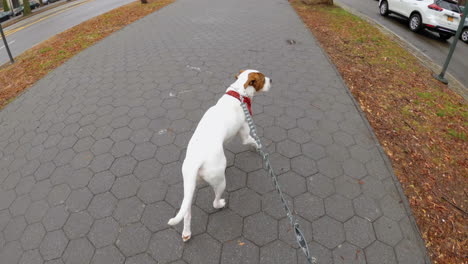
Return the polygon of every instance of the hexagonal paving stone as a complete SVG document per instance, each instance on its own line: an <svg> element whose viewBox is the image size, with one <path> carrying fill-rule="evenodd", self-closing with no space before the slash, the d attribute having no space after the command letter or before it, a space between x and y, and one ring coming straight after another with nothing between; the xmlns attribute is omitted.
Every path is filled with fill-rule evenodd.
<svg viewBox="0 0 468 264"><path fill-rule="evenodd" d="M108 191L112 186L115 180L115 176L110 172L109 171L105 171L94 175L90 181L88 187L94 195L95 194L99 194Z"/></svg>
<svg viewBox="0 0 468 264"><path fill-rule="evenodd" d="M154 159L149 159L151 160L147 160L140 162L139 162L134 171L134 175L139 179L143 181L149 180L158 176L159 175L162 168L162 166L158 161ZM176 177L176 175L173 176ZM180 171L180 166L179 169Z"/></svg>
<svg viewBox="0 0 468 264"><path fill-rule="evenodd" d="M140 220L144 209L146 205L134 196L129 198L123 199L119 201L115 210L113 214L114 218L122 225L124 225L135 222Z"/></svg>
<svg viewBox="0 0 468 264"><path fill-rule="evenodd" d="M412 242L406 239L404 239L396 246L395 250L398 262L399 263L424 264L424 259L422 254L419 248Z"/></svg>
<svg viewBox="0 0 468 264"><path fill-rule="evenodd" d="M287 139L283 141L282 141L277 144L277 152L286 157L291 158L295 157L301 154L301 148L299 144Z"/></svg>
<svg viewBox="0 0 468 264"><path fill-rule="evenodd" d="M403 239L403 236L399 226L397 222L387 217L383 216L373 223L376 235L379 240L391 246L395 246L397 243Z"/></svg>
<svg viewBox="0 0 468 264"><path fill-rule="evenodd" d="M351 199L355 198L361 194L361 187L358 180L351 178L347 176L341 176L343 177L336 178L334 181L335 189L337 193L349 199Z"/></svg>
<svg viewBox="0 0 468 264"><path fill-rule="evenodd" d="M147 228L153 232L159 231L164 229L168 227L167 223L170 218L174 217L175 211L170 205L165 202L159 202L146 206L141 221Z"/></svg>
<svg viewBox="0 0 468 264"><path fill-rule="evenodd" d="M111 150L111 154L115 157L117 158L125 156L130 154L132 151L135 145L134 143L128 140L124 140L122 141L116 142L113 146Z"/></svg>
<svg viewBox="0 0 468 264"><path fill-rule="evenodd" d="M70 242L67 247L62 257L65 263L70 264L79 264L88 263L90 262L93 255L95 249L94 248L90 242L85 238L81 238L70 241Z"/></svg>
<svg viewBox="0 0 468 264"><path fill-rule="evenodd" d="M303 217L310 221L312 221L324 215L325 213L324 205L322 199L313 195L309 193L305 193L296 197L294 200L294 207L298 214Z"/></svg>
<svg viewBox="0 0 468 264"><path fill-rule="evenodd" d="M98 218L103 218L111 215L117 203L117 199L109 192L105 192L94 196L89 206L88 207L88 212L94 217L100 219Z"/></svg>
<svg viewBox="0 0 468 264"><path fill-rule="evenodd" d="M51 191L50 191L48 195L48 199L47 199L51 206L54 206L62 204L66 201L71 192L71 188L66 184L61 184L53 187Z"/></svg>
<svg viewBox="0 0 468 264"><path fill-rule="evenodd" d="M279 195L277 191L275 190L263 195L262 198L262 211L266 213L274 218L278 220L286 216L286 212L285 211ZM293 199L286 194L285 193L285 198L290 209L294 211Z"/></svg>
<svg viewBox="0 0 468 264"><path fill-rule="evenodd" d="M372 226L371 222L359 217L355 216L347 221L344 225L346 236L347 241L362 248L366 247L370 244L376 239L375 237L374 230Z"/></svg>
<svg viewBox="0 0 468 264"><path fill-rule="evenodd" d="M353 200L353 203L356 214L369 221L373 221L375 220L382 215L382 213L379 207L377 202L373 199L363 194Z"/></svg>
<svg viewBox="0 0 468 264"><path fill-rule="evenodd" d="M268 243L278 238L277 230L278 222L266 214L262 212L258 213L250 216L244 219L244 229L243 233L245 237L260 246L266 245Z"/></svg>
<svg viewBox="0 0 468 264"><path fill-rule="evenodd" d="M384 215L396 221L398 221L403 218L406 214L406 212L404 208L401 200L397 201L390 196L391 195L386 195L385 197L380 200L380 206L382 209Z"/></svg>
<svg viewBox="0 0 468 264"><path fill-rule="evenodd" d="M369 264L397 264L396 258L394 253L393 248L378 241L375 241L375 242L365 249L365 253L367 262Z"/></svg>
<svg viewBox="0 0 468 264"><path fill-rule="evenodd" d="M34 223L42 220L43 217L46 213L49 207L48 203L44 200L40 200L40 201L33 202L29 207L25 214L25 218L28 223Z"/></svg>
<svg viewBox="0 0 468 264"><path fill-rule="evenodd" d="M154 259L160 263L167 263L173 261L182 257L183 245L181 242L181 238L179 234L175 231L171 229L167 229L162 231L154 233L149 244L148 252L152 255Z"/></svg>
<svg viewBox="0 0 468 264"><path fill-rule="evenodd" d="M157 148L157 146L149 142L145 142L138 145L136 145L131 154L136 160L141 161L148 159L153 158L156 152Z"/></svg>
<svg viewBox="0 0 468 264"><path fill-rule="evenodd" d="M71 164L74 169L78 169L87 167L91 162L93 160L94 156L90 151L86 151L79 153L75 156L71 162Z"/></svg>
<svg viewBox="0 0 468 264"><path fill-rule="evenodd" d="M124 255L129 256L135 255L142 252L146 251L151 235L150 231L144 226L140 223L136 223L125 226L120 233L116 242L117 247L122 251Z"/></svg>
<svg viewBox="0 0 468 264"><path fill-rule="evenodd" d="M308 177L307 179L307 187L309 191L309 192L322 198L324 198L330 195L335 192L333 181L327 177L322 175L323 174L318 174Z"/></svg>
<svg viewBox="0 0 468 264"><path fill-rule="evenodd" d="M340 163L339 163L328 157L322 159L317 162L318 170L324 175L330 178L335 178L343 175L343 170Z"/></svg>
<svg viewBox="0 0 468 264"><path fill-rule="evenodd" d="M19 215L23 215L31 204L31 200L29 196L27 195L22 195L24 196L17 197L14 202L10 205L9 209L12 216L14 217Z"/></svg>
<svg viewBox="0 0 468 264"><path fill-rule="evenodd" d="M142 253L144 254L140 254L127 258L125 264L157 264L155 260L150 256L146 253Z"/></svg>
<svg viewBox="0 0 468 264"><path fill-rule="evenodd" d="M207 230L210 235L222 242L224 242L235 238L241 235L242 231L242 218L230 210L223 210L213 214L209 217L209 221Z"/></svg>
<svg viewBox="0 0 468 264"><path fill-rule="evenodd" d="M304 144L301 146L303 154L314 160L318 160L326 156L325 149L321 146L312 142L308 142L310 143Z"/></svg>
<svg viewBox="0 0 468 264"><path fill-rule="evenodd" d="M246 172L252 172L262 168L263 164L260 156L256 153L249 151L247 151L236 155L235 160L235 166L240 169Z"/></svg>
<svg viewBox="0 0 468 264"><path fill-rule="evenodd" d="M179 160L178 162L175 162L168 164L163 165L161 171L157 177L164 182L170 185L182 182L183 179L181 170L182 164Z"/></svg>
<svg viewBox="0 0 468 264"><path fill-rule="evenodd" d="M68 240L64 234L62 230L55 230L57 231L48 232L45 236L41 243L39 248L40 252L44 259L45 260L49 260L54 259L60 257L65 249L66 245L67 247Z"/></svg>
<svg viewBox="0 0 468 264"><path fill-rule="evenodd" d="M183 257L187 262L193 264L218 264L220 259L221 251L221 245L215 240L207 234L203 234L192 238L189 244L187 244L183 253Z"/></svg>
<svg viewBox="0 0 468 264"><path fill-rule="evenodd" d="M129 156L124 156L115 160L113 164L112 163L111 171L115 176L119 177L131 174L137 163L137 162L133 157Z"/></svg>
<svg viewBox="0 0 468 264"><path fill-rule="evenodd" d="M312 160L304 156L300 156L293 158L291 161L292 170L302 176L306 177L317 173L318 171L316 166L315 161Z"/></svg>
<svg viewBox="0 0 468 264"><path fill-rule="evenodd" d="M19 239L23 233L27 225L26 221L24 217L25 216L18 216L10 219L4 230L4 238L7 242Z"/></svg>
<svg viewBox="0 0 468 264"><path fill-rule="evenodd" d="M96 248L99 248L113 244L117 237L119 233L119 224L111 217L107 217L107 218L96 220L93 225L87 236Z"/></svg>
<svg viewBox="0 0 468 264"><path fill-rule="evenodd" d="M97 249L94 255L91 263L94 264L123 264L125 259L125 258L119 251L115 246L111 245L106 247Z"/></svg>
<svg viewBox="0 0 468 264"><path fill-rule="evenodd" d="M38 248L46 232L44 228L41 223L34 223L36 224L29 225L25 230L21 238L21 243L24 250L28 250Z"/></svg>
<svg viewBox="0 0 468 264"><path fill-rule="evenodd" d="M156 159L163 164L166 164L174 162L178 160L180 156L180 148L174 145L166 145L159 148L156 153Z"/></svg>
<svg viewBox="0 0 468 264"><path fill-rule="evenodd" d="M337 248L333 250L333 255L334 263L345 264L365 264L366 262L363 250L358 248L357 247L346 242L337 247Z"/></svg>
<svg viewBox="0 0 468 264"><path fill-rule="evenodd" d="M50 231L62 228L68 218L69 214L69 213L63 204L58 206L54 207L48 209L47 212L44 217L43 216L42 222L47 231Z"/></svg>
<svg viewBox="0 0 468 264"><path fill-rule="evenodd" d="M247 216L260 211L261 205L261 198L258 194L248 188L244 188L233 192L230 194L229 203L228 207L237 213L242 216Z"/></svg>
<svg viewBox="0 0 468 264"><path fill-rule="evenodd" d="M305 179L302 177L293 172L288 172L279 176L278 177L278 181L281 187L282 191L288 194L289 195L294 197L307 191L307 187Z"/></svg>
<svg viewBox="0 0 468 264"><path fill-rule="evenodd" d="M95 157L91 163L89 168L94 172L97 173L107 170L110 168L115 159L110 153L103 153L105 154L101 154Z"/></svg>
<svg viewBox="0 0 468 264"><path fill-rule="evenodd" d="M16 198L16 195L14 190L10 190L8 191L1 191L0 194L0 210L2 210L8 208Z"/></svg>
<svg viewBox="0 0 468 264"><path fill-rule="evenodd" d="M112 187L111 192L119 199L127 198L136 195L137 191L140 186L140 182L136 177L132 175L128 175L123 177L117 178Z"/></svg>
<svg viewBox="0 0 468 264"><path fill-rule="evenodd" d="M77 212L83 210L87 208L91 200L93 195L92 194L89 190L88 188L84 188L72 191L65 204L66 204L67 209L72 212Z"/></svg>
<svg viewBox="0 0 468 264"><path fill-rule="evenodd" d="M68 219L63 229L65 233L69 239L74 239L85 236L88 232L90 230L91 226L93 223L93 219L86 211L82 211L77 213L72 213Z"/></svg>
<svg viewBox="0 0 468 264"><path fill-rule="evenodd" d="M349 176L357 179L361 179L365 176L367 175L367 171L363 163L359 161L352 159L347 159L343 164L343 169L345 174Z"/></svg>
<svg viewBox="0 0 468 264"><path fill-rule="evenodd" d="M340 195L336 194L329 197L324 200L325 204L325 210L327 214L328 215L339 221L344 222L350 218L354 215L354 212L351 200L347 199Z"/></svg>
<svg viewBox="0 0 468 264"><path fill-rule="evenodd" d="M20 259L23 252L21 245L18 241L13 241L6 244L5 245L0 252L0 258L1 260L6 262L7 263L17 263Z"/></svg>
<svg viewBox="0 0 468 264"><path fill-rule="evenodd" d="M42 199L46 198L48 194L52 188L52 186L50 182L51 181L47 179L38 182L34 185L29 195L30 196L32 201L42 200Z"/></svg>
<svg viewBox="0 0 468 264"><path fill-rule="evenodd" d="M278 142L287 138L286 130L285 129L275 126L271 126L269 127L265 127L264 130L264 137L271 140L275 142Z"/></svg>
<svg viewBox="0 0 468 264"><path fill-rule="evenodd" d="M249 188L261 194L264 194L271 191L275 189L271 179L270 177L264 169L260 169L260 170L255 171L248 174L247 185Z"/></svg>
<svg viewBox="0 0 468 264"><path fill-rule="evenodd" d="M234 191L244 187L246 186L247 178L247 177L246 173L242 171L237 168L232 166L227 168L225 173L226 179L226 190L230 192L230 191Z"/></svg>
<svg viewBox="0 0 468 264"><path fill-rule="evenodd" d="M345 233L343 228L343 224L327 216L325 216L313 222L312 221L313 234L314 240L330 249L334 248L345 241Z"/></svg>
<svg viewBox="0 0 468 264"><path fill-rule="evenodd" d="M287 245L287 244L279 240L278 240L266 246L265 246L260 249L260 263L263 264L285 264L283 263L293 264L297 263L297 259L295 250Z"/></svg>
<svg viewBox="0 0 468 264"><path fill-rule="evenodd" d="M77 189L85 187L89 182L93 175L93 174L89 169L85 168L82 169L78 170L77 170L73 172L71 176L66 179L66 183L72 188L70 189Z"/></svg>
<svg viewBox="0 0 468 264"><path fill-rule="evenodd" d="M251 242L245 239L241 238L224 243L221 258L221 262L219 262L223 264L236 263L246 263L250 264L254 263L258 263L259 259L259 248Z"/></svg>

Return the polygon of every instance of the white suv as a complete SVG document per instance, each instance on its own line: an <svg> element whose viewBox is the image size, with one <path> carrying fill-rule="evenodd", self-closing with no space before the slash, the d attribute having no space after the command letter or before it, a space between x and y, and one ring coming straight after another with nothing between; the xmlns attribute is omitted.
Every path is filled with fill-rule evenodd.
<svg viewBox="0 0 468 264"><path fill-rule="evenodd" d="M424 28L433 31L438 32L441 39L446 40L455 35L457 29L461 18L461 12L457 3L447 0L379 0L380 13L382 16L386 16L391 13L401 16L405 18L409 19L409 27L413 32L417 32Z"/></svg>

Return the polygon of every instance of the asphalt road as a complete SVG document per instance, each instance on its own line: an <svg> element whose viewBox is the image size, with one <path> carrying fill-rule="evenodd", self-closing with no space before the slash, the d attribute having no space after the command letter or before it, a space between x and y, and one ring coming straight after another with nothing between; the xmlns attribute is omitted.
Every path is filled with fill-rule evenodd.
<svg viewBox="0 0 468 264"><path fill-rule="evenodd" d="M435 62L442 66L444 63L453 39L453 37L447 41L443 41L439 40L436 33L432 33L428 31L424 31L420 33L414 33L409 30L407 21L392 15L388 17L382 17L379 13L378 2L374 0L341 0L337 1L350 7L373 19L382 25L388 28L398 35L412 44L427 55ZM454 55L448 69L448 71L458 79L464 86L468 87L468 45L460 41L459 40Z"/></svg>
<svg viewBox="0 0 468 264"><path fill-rule="evenodd" d="M26 20L21 21L5 29L6 37L13 55L17 56L26 50L38 44L63 31L91 18L123 5L131 2L135 0L78 0L47 11L32 17ZM9 61L8 56L2 41L0 43L0 65Z"/></svg>

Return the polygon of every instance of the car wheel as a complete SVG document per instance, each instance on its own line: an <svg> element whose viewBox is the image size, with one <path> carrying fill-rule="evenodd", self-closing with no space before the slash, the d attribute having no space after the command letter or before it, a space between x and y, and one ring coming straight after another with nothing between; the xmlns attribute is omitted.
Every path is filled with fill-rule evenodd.
<svg viewBox="0 0 468 264"><path fill-rule="evenodd" d="M449 34L439 33L439 39L443 40L447 40L451 38L453 36Z"/></svg>
<svg viewBox="0 0 468 264"><path fill-rule="evenodd" d="M409 27L411 31L416 32L420 31L422 27L422 20L420 15L416 13L415 13L410 16L409 25Z"/></svg>
<svg viewBox="0 0 468 264"><path fill-rule="evenodd" d="M388 2L386 1L382 1L380 5L380 14L383 16L388 16L389 12L388 6Z"/></svg>
<svg viewBox="0 0 468 264"><path fill-rule="evenodd" d="M463 42L468 43L468 28L464 28L460 36L460 38Z"/></svg>

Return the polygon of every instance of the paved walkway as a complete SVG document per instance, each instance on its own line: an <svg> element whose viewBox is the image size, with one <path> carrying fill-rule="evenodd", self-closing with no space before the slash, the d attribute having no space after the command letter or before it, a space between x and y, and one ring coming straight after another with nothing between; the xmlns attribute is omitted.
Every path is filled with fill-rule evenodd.
<svg viewBox="0 0 468 264"><path fill-rule="evenodd" d="M203 186L198 190L193 211L193 239L184 245L180 237L181 225L174 229L165 225L179 207L182 197L181 162L188 139L204 111L216 101L240 69L257 68L275 80L272 92L253 99L254 117L262 137L271 152L281 183L291 200L314 255L322 263L425 263L419 235L412 226L408 212L374 139L340 79L316 42L285 0L179 0L172 5L131 25L80 54L42 80L0 113L0 264L29 263L113 263L269 263L306 263L298 248L272 185L263 170L259 156L240 145L238 140L228 145L227 193L228 208L217 212L211 207L213 194L209 187ZM287 44L290 39L296 40L294 45Z"/></svg>

